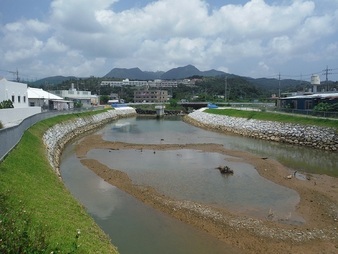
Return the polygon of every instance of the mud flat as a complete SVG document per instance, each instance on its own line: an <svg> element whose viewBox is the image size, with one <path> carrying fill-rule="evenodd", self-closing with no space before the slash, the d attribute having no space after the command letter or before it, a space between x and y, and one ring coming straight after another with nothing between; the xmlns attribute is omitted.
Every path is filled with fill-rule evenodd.
<svg viewBox="0 0 338 254"><path fill-rule="evenodd" d="M104 141L100 135L89 135L81 140L76 149L77 156L85 166L89 168L106 181L135 197L145 203L182 221L198 228L235 247L242 249L244 253L338 253L338 178L322 175L308 175L304 181L293 176L294 170L285 167L276 161L268 158L261 158L246 152L229 150L218 144L160 144L156 145L134 144ZM149 186L142 186L134 184L125 172L113 168L109 168L98 161L86 158L86 153L92 149L131 150L138 149L160 151L170 150L191 149L207 152L215 152L240 158L246 162L255 166L260 175L278 184L292 189L298 192L301 198L296 211L305 219L305 223L301 225L293 225L288 223L287 218L275 218L273 211L267 213L266 219L251 218L245 215L232 213L225 208L216 207L186 200L175 200L160 193L155 189Z"/></svg>

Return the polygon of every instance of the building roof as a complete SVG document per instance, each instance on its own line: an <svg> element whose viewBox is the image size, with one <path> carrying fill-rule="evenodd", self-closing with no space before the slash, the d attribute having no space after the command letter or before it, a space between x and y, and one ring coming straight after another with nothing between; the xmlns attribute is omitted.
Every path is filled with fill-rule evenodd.
<svg viewBox="0 0 338 254"><path fill-rule="evenodd" d="M18 82L14 81L10 81L5 78L0 76L0 84L5 85L19 84L22 85L27 86L27 84L25 83Z"/></svg>
<svg viewBox="0 0 338 254"><path fill-rule="evenodd" d="M310 99L317 98L322 99L326 98L327 99L331 99L338 98L338 93L317 93L313 94L303 95L298 95L289 97L281 98L282 99L304 99L308 98Z"/></svg>
<svg viewBox="0 0 338 254"><path fill-rule="evenodd" d="M63 100L63 98L58 96L51 93L49 93L40 88L36 88L28 87L27 90L27 95L29 99L41 99L58 100Z"/></svg>

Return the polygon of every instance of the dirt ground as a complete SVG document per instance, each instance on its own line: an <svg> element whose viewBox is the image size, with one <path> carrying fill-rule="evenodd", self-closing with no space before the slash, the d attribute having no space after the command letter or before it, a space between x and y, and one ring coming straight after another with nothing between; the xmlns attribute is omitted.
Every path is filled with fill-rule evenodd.
<svg viewBox="0 0 338 254"><path fill-rule="evenodd" d="M156 145L134 144L104 141L100 135L89 135L81 140L76 147L76 152L82 163L106 181L135 197L143 202L184 222L194 226L227 243L239 249L244 253L338 253L338 179L324 175L307 175L305 181L294 177L294 170L285 167L276 161L268 158L262 158L246 152L229 150L218 144L191 144L181 145L162 144ZM266 219L251 218L245 215L230 212L224 208L215 207L190 201L184 201L174 200L160 193L150 186L135 186L127 174L117 169L109 168L98 161L86 158L87 151L97 148L115 150L119 149L144 150L168 150L191 149L208 152L215 152L236 157L243 161L255 166L260 175L278 184L292 189L298 192L301 200L295 209L306 221L303 225L291 225L282 221L280 217L275 219L273 211L267 215Z"/></svg>

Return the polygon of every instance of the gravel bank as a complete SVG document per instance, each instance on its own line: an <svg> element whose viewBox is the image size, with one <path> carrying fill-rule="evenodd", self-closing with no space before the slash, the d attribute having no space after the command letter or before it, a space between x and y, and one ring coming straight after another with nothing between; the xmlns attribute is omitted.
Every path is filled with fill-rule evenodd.
<svg viewBox="0 0 338 254"><path fill-rule="evenodd" d="M283 123L270 121L265 121L227 116L218 115L206 113L202 111L194 111L194 112L185 117L185 121L189 123L197 126L222 132L229 132L249 137L297 145L306 146L329 151L338 151L338 134L334 129L321 127L303 125L287 123Z"/></svg>

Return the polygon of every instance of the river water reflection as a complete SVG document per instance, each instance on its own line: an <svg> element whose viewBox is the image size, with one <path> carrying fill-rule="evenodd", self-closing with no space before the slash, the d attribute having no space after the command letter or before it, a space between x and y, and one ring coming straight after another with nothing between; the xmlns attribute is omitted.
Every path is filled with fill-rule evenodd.
<svg viewBox="0 0 338 254"><path fill-rule="evenodd" d="M294 214L294 208L299 199L298 193L277 185L260 177L252 166L233 158L215 153L203 153L194 150L156 151L123 150L113 151L94 149L88 153L88 157L97 159L110 167L126 172L135 183L149 185L170 196L180 199L187 199L215 205L226 206L233 210L260 217L265 216L270 208L278 208L282 216L291 213L295 221L301 222L303 220ZM118 247L121 253L239 253L238 251L198 231L144 205L137 200L105 182L83 166L76 157L73 150L73 145L69 145L62 156L61 171L62 177L66 185L77 199L83 204L99 225L112 239L113 243ZM327 152L322 152L310 149L290 146L236 136L227 135L206 131L192 126L178 120L163 120L132 118L120 120L108 125L99 131L105 140L131 143L154 144L214 143L221 144L230 149L249 151L265 157L271 157L276 159L290 167L310 172L318 172L333 175L337 175L336 154ZM220 175L215 166L221 165L225 163L236 170L235 174L227 178Z"/></svg>
<svg viewBox="0 0 338 254"><path fill-rule="evenodd" d="M113 243L118 249L121 254L131 254L135 253L146 254L156 254L160 253L167 254L198 254L213 253L217 254L230 253L236 254L241 252L237 249L223 243L209 235L153 209L115 187L107 183L90 170L82 165L75 155L74 148L74 144L70 144L65 150L62 156L61 172L64 183L75 197L82 203L88 212L99 226L109 235Z"/></svg>

